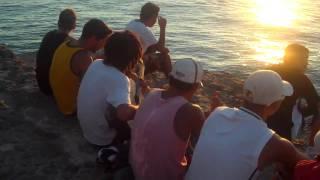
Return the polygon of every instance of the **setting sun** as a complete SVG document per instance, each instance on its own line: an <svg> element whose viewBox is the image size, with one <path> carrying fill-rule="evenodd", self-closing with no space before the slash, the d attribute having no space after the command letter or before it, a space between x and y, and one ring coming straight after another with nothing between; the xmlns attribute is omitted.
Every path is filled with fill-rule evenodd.
<svg viewBox="0 0 320 180"><path fill-rule="evenodd" d="M296 2L291 0L255 0L255 6L253 9L254 14L255 14L258 21L263 24L274 26L283 26L287 27L292 25L292 23L296 20L297 16L297 11L296 13L297 6Z"/></svg>

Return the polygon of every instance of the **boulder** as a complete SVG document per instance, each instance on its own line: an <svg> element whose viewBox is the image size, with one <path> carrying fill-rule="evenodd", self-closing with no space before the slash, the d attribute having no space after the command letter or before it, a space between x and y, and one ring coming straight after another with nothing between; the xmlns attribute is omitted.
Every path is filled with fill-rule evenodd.
<svg viewBox="0 0 320 180"><path fill-rule="evenodd" d="M11 59L15 58L15 54L5 45L4 44L0 44L0 58L9 58Z"/></svg>

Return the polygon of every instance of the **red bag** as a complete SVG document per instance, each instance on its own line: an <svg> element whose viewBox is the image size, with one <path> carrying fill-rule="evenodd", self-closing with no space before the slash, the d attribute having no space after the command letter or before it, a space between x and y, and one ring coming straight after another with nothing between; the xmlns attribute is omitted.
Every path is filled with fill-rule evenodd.
<svg viewBox="0 0 320 180"><path fill-rule="evenodd" d="M317 160L303 160L298 162L295 168L294 175L294 180L320 180L320 160L319 156L318 156Z"/></svg>

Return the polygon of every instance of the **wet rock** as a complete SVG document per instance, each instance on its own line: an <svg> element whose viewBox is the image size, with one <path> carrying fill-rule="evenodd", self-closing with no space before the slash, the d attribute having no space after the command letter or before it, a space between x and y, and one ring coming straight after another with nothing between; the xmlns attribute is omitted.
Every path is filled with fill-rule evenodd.
<svg viewBox="0 0 320 180"><path fill-rule="evenodd" d="M0 110L1 108L5 109L9 108L9 107L4 100L0 100Z"/></svg>
<svg viewBox="0 0 320 180"><path fill-rule="evenodd" d="M11 59L15 58L15 54L9 49L8 49L6 45L2 44L0 44L0 58L7 58Z"/></svg>

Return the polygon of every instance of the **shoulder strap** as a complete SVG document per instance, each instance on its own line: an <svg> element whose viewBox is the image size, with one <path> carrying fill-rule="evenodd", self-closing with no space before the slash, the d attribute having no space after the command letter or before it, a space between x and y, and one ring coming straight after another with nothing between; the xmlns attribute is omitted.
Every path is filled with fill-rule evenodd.
<svg viewBox="0 0 320 180"><path fill-rule="evenodd" d="M248 180L252 180L257 171L258 168L255 168L255 169L251 174Z"/></svg>

